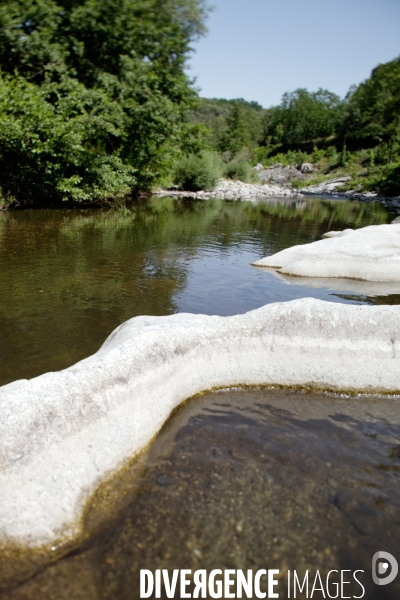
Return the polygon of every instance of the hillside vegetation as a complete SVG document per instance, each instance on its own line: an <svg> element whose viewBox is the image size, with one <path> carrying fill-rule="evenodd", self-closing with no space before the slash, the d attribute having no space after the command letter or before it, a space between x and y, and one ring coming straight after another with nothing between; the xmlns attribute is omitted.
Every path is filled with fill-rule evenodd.
<svg viewBox="0 0 400 600"><path fill-rule="evenodd" d="M300 89L284 94L280 104L265 110L258 103L241 100L200 99L197 108L190 113L190 121L202 129L204 144L210 149L220 152L226 163L234 158L254 164L260 162L267 166L280 162L284 165L300 166L304 161L315 165L315 172L310 184L342 174L350 175L352 179L346 186L367 189L377 189L383 193L395 195L400 194L400 56L394 60L376 67L369 78L358 86L353 86L343 100L331 92L321 89L315 92Z"/></svg>
<svg viewBox="0 0 400 600"><path fill-rule="evenodd" d="M0 207L40 205L64 201L86 203L115 200L161 185L177 185L184 189L212 186L221 175L252 182L257 176L252 167L260 161L266 166L277 162L298 166L303 162L312 162L317 168L313 180L344 172L352 174L351 185L378 189L389 194L399 194L400 58L375 68L368 80L351 90L344 100L326 90L311 92L303 88L284 95L280 105L266 109L253 101L198 98L185 71L192 42L205 33L208 0L10 0L0 3Z"/></svg>

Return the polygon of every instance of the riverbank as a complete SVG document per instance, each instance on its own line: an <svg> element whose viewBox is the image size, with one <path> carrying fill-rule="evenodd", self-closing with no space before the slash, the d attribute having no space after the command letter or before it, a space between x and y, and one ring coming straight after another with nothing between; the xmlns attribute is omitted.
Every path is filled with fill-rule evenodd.
<svg viewBox="0 0 400 600"><path fill-rule="evenodd" d="M344 191L341 190L346 183L351 180L351 176L344 176L331 179L315 185L311 185L300 189L300 194L308 196L326 196L334 198L339 198L366 203L378 203L391 209L400 215L400 196L390 197L382 195L375 191L348 190Z"/></svg>
<svg viewBox="0 0 400 600"><path fill-rule="evenodd" d="M327 181L321 184L308 186L299 190L292 187L290 182L285 185L263 183L257 184L247 183L240 181L224 179L219 181L215 188L211 190L191 191L178 190L176 187L157 189L152 193L159 197L190 198L204 200L215 198L220 198L228 200L247 200L254 201L266 198L292 197L299 198L306 196L329 197L333 199L343 199L365 203L377 203L389 208L395 213L400 215L400 197L387 197L380 195L376 192L361 192L356 190L340 191L340 187L349 179L341 177Z"/></svg>
<svg viewBox="0 0 400 600"><path fill-rule="evenodd" d="M271 185L267 184L260 184L246 183L238 180L220 179L214 189L210 190L192 191L186 191L180 190L175 187L155 190L154 194L161 197L178 197L204 199L219 198L229 200L250 200L275 197L302 197L301 193L289 187L282 186L278 184Z"/></svg>

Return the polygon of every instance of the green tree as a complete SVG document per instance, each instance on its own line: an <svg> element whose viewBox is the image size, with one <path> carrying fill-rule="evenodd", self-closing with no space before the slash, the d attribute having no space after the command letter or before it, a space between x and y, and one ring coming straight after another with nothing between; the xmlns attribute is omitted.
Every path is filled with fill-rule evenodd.
<svg viewBox="0 0 400 600"><path fill-rule="evenodd" d="M285 93L282 98L281 104L269 111L264 120L263 145L268 145L268 140L275 144L282 143L293 149L298 147L302 143L328 137L334 135L341 120L342 102L338 96L326 90L320 89L316 92L310 92L305 89L301 88L289 93Z"/></svg>
<svg viewBox="0 0 400 600"><path fill-rule="evenodd" d="M345 126L347 136L357 142L359 146L366 145L375 146L379 144L386 144L388 148L388 163L393 160L395 150L400 140L400 56L394 60L384 64L379 65L372 71L371 76L357 87L353 87L348 94L347 100Z"/></svg>
<svg viewBox="0 0 400 600"><path fill-rule="evenodd" d="M239 103L234 103L229 115L226 120L227 127L225 133L220 142L220 149L223 151L228 151L235 156L241 149L252 146L252 141L251 134L247 125L246 118L244 110Z"/></svg>
<svg viewBox="0 0 400 600"><path fill-rule="evenodd" d="M167 163L168 154L180 144L186 131L183 115L190 106L195 96L184 70L191 42L204 32L204 19L208 10L203 0L36 0L14 0L0 5L0 65L3 73L2 84L5 99L1 102L0 161L0 183L4 196L13 196L21 202L32 201L49 196L85 200L125 193L129 186L145 187L161 174ZM26 186L9 183L6 175L10 148L14 148L12 181L26 181ZM25 109L23 97L30 99ZM33 188L28 181L37 182Z"/></svg>

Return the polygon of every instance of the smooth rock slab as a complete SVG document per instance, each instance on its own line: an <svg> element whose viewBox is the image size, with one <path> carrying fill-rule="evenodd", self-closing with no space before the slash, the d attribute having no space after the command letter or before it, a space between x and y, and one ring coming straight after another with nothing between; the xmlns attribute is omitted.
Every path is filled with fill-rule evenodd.
<svg viewBox="0 0 400 600"><path fill-rule="evenodd" d="M243 315L224 317L183 314L161 317L137 317L123 324L113 332L96 354L63 371L45 374L29 381L21 380L0 388L0 545L14 544L36 547L67 537L72 538L81 532L81 519L85 504L98 485L149 444L174 409L184 400L207 389L237 385L258 385L313 386L317 388L358 392L400 392L400 306L377 307L340 305L311 299L303 299L290 302L271 304Z"/></svg>
<svg viewBox="0 0 400 600"><path fill-rule="evenodd" d="M400 224L370 226L355 230L348 229L341 232L328 232L325 239L308 244L297 245L255 262L255 266L275 268L280 273L294 276L316 278L349 278L375 282L400 282Z"/></svg>

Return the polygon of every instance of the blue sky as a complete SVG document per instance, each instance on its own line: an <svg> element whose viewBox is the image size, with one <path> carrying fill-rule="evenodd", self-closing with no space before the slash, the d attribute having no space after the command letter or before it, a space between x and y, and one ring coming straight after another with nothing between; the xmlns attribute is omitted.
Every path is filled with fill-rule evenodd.
<svg viewBox="0 0 400 600"><path fill-rule="evenodd" d="M328 89L343 97L353 83L359 83L368 77L373 67L380 63L388 61L400 55L400 0L209 0L215 8L208 20L209 34L194 46L196 51L189 62L189 76L197 78L196 86L203 97L235 98L242 97L248 100L255 100L266 107L279 103L283 93L303 86L313 91L320 87Z"/></svg>

